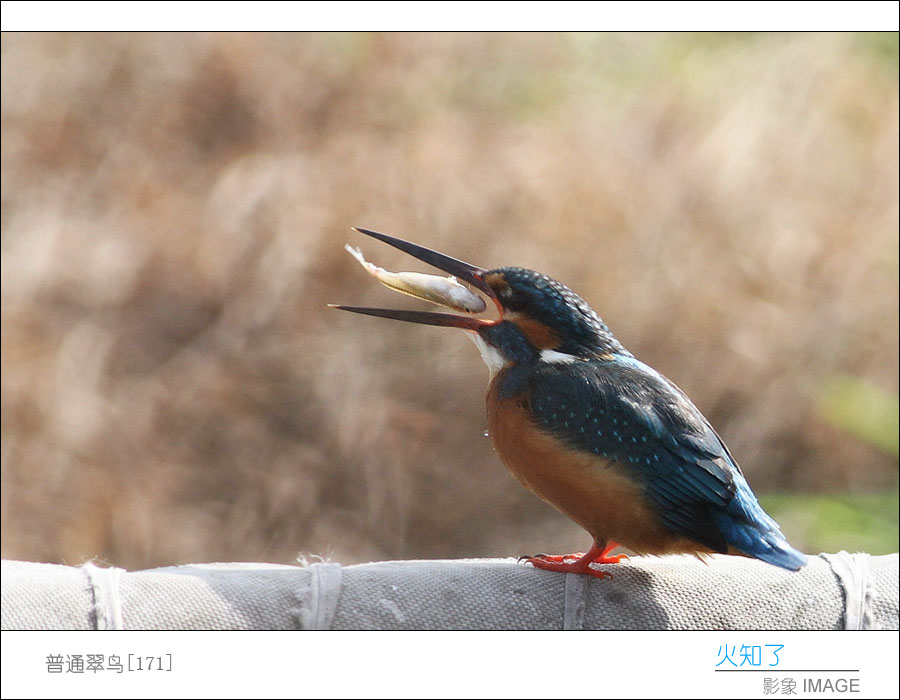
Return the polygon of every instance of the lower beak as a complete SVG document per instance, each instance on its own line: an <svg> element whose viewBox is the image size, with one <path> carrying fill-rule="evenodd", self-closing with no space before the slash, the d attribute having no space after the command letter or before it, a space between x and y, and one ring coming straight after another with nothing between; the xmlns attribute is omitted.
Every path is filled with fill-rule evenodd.
<svg viewBox="0 0 900 700"><path fill-rule="evenodd" d="M353 227L359 232L377 239L403 251L449 274L481 291L497 303L496 293L484 280L485 269L402 239L366 229ZM486 326L493 325L496 321L444 313L390 309L359 307L340 305L328 305L333 308L373 316L429 325L459 328L476 331Z"/></svg>
<svg viewBox="0 0 900 700"><path fill-rule="evenodd" d="M444 313L419 311L347 306L343 305L329 304L329 307L360 314L429 325L460 328L467 330L476 331L486 326L494 325L496 321Z"/></svg>

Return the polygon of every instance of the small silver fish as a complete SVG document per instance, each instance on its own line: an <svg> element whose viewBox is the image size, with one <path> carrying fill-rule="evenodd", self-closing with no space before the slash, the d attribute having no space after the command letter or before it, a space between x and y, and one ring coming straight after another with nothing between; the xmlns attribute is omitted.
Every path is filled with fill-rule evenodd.
<svg viewBox="0 0 900 700"><path fill-rule="evenodd" d="M414 272L390 272L365 260L360 249L346 244L345 249L373 276L384 285L396 291L443 306L468 313L480 313L486 309L485 301L462 284L453 276L446 277Z"/></svg>

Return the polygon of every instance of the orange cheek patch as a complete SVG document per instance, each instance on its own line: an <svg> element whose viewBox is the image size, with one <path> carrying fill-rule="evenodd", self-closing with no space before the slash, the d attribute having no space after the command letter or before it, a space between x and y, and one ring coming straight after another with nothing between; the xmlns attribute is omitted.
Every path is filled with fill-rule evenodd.
<svg viewBox="0 0 900 700"><path fill-rule="evenodd" d="M495 291L500 292L503 287L508 287L503 274L498 272L496 272L485 275L483 279L486 283L495 289Z"/></svg>
<svg viewBox="0 0 900 700"><path fill-rule="evenodd" d="M540 350L557 348L560 344L559 336L543 323L531 319L523 318L510 318L519 328L531 344Z"/></svg>

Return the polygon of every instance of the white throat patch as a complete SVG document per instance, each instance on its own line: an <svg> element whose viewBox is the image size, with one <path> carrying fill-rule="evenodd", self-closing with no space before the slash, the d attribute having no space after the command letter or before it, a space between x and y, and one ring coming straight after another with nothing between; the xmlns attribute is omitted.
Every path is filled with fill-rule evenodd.
<svg viewBox="0 0 900 700"><path fill-rule="evenodd" d="M507 363L501 352L484 341L478 333L470 333L469 336L474 342L490 371L491 380ZM554 350L545 349L540 352L540 361L552 364L566 364L580 361L579 357L570 354L558 352Z"/></svg>
<svg viewBox="0 0 900 700"><path fill-rule="evenodd" d="M491 380L501 370L506 363L506 361L500 352L495 348L486 343L477 332L468 334L475 344L489 369Z"/></svg>

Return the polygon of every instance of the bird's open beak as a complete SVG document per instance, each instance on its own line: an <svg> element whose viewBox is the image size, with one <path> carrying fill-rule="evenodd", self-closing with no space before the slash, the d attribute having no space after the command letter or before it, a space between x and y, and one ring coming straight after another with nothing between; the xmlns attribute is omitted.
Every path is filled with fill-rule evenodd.
<svg viewBox="0 0 900 700"><path fill-rule="evenodd" d="M451 275L484 293L497 304L496 294L483 278L487 270L402 239L366 229L354 227L356 231L380 240L413 256ZM334 308L362 314L416 323L439 326L460 328L476 331L487 325L493 325L497 321L453 314L406 310L360 307L341 305L328 305ZM403 290L408 294L418 296L414 288Z"/></svg>

